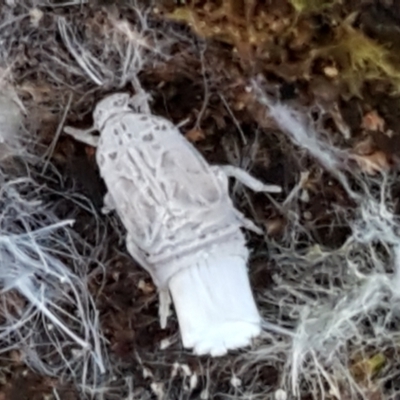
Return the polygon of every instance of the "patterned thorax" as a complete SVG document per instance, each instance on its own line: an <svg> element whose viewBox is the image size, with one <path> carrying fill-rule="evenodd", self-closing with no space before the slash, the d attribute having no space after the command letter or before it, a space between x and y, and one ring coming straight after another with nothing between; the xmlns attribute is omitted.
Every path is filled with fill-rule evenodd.
<svg viewBox="0 0 400 400"><path fill-rule="evenodd" d="M238 219L228 192L228 184L226 176L219 172L218 168L210 166L196 149L185 139L174 125L162 117L151 115L148 108L147 99L132 97L122 94L117 94L107 98L98 104L94 112L95 127L101 132L96 156L100 171L109 191L106 199L109 207L116 209L131 238L149 264L162 263L199 249L217 241L223 242L232 235L237 236L241 223Z"/></svg>

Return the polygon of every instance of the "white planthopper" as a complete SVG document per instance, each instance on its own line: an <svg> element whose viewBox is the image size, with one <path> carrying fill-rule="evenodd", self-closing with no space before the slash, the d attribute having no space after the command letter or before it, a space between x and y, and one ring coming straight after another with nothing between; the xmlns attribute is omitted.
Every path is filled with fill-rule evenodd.
<svg viewBox="0 0 400 400"><path fill-rule="evenodd" d="M171 295L178 318L184 348L193 348L196 355L209 354L216 356L224 355L229 350L247 346L261 331L261 321L250 286L247 270L249 252L241 228L245 227L261 234L261 230L236 210L229 195L228 178L234 177L253 190L278 193L282 190L279 186L263 184L241 169L231 166L210 166L192 144L186 140L177 127L164 118L150 114L149 96L142 91L132 97L124 93L113 94L99 102L93 113L94 127L86 132L67 127L65 131L81 142L97 147L96 158L102 176L108 189L104 202L104 212L116 210L127 231L126 245L131 256L150 273L160 293L160 312L161 326L165 327L169 309ZM97 130L100 136L92 135Z"/></svg>

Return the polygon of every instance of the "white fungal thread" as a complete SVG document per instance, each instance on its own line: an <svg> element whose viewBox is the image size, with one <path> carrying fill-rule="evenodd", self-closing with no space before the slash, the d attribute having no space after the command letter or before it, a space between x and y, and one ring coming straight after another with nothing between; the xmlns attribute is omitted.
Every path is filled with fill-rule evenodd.
<svg viewBox="0 0 400 400"><path fill-rule="evenodd" d="M210 166L192 144L188 142L174 125L165 119L151 114L146 93L139 93L131 98L128 94L117 93L100 101L94 111L94 130L101 132L99 137L92 136L89 131L85 133L67 127L65 131L77 139L97 147L96 159L108 190L104 200L104 213L115 209L127 230L126 244L129 252L151 275L160 292L161 325L165 327L168 302L171 279L186 269L202 263L210 263L222 256L240 258L240 268L246 268L248 254L241 226L259 233L263 232L235 209L228 192L228 177L234 177L255 191L280 192L280 187L273 185L265 185L238 168L230 166ZM178 297L172 293L179 317ZM240 275L248 287L248 276ZM259 315L252 320L259 326ZM251 314L256 314L255 307L251 306Z"/></svg>

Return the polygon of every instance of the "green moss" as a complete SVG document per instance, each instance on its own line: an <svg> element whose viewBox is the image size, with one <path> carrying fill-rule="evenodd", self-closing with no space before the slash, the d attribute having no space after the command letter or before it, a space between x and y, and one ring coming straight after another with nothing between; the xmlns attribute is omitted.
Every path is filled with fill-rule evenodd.
<svg viewBox="0 0 400 400"><path fill-rule="evenodd" d="M290 2L298 13L306 12L319 11L331 6L338 2L335 0L290 0Z"/></svg>
<svg viewBox="0 0 400 400"><path fill-rule="evenodd" d="M384 79L389 81L392 85L396 93L400 93L400 71L399 64L393 63L389 49L363 34L361 31L355 29L347 24L343 24L338 30L338 34L334 44L317 50L316 54L334 60L339 69L341 79L347 83L349 90L352 95L360 95L360 91L364 81Z"/></svg>

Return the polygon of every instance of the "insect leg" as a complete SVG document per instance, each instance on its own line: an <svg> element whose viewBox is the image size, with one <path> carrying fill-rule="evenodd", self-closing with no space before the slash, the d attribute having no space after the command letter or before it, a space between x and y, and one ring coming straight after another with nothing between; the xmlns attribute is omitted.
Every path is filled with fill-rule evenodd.
<svg viewBox="0 0 400 400"><path fill-rule="evenodd" d="M153 281L158 288L159 292L159 311L160 325L163 330L166 327L171 303L171 299L169 289L165 287L160 287L159 283L156 278L157 278L154 273L154 269L145 259L142 254L142 251L137 247L129 233L126 239L126 243L127 249L130 254L152 277Z"/></svg>
<svg viewBox="0 0 400 400"><path fill-rule="evenodd" d="M241 212L236 209L233 210L236 216L242 225L242 227L259 235L261 235L263 234L263 230L257 226L254 222L245 217Z"/></svg>
<svg viewBox="0 0 400 400"><path fill-rule="evenodd" d="M90 146L96 147L98 146L99 138L98 136L94 136L90 133L95 131L96 130L92 128L87 130L81 130L70 127L65 127L64 130L65 133L71 136L75 139Z"/></svg>
<svg viewBox="0 0 400 400"><path fill-rule="evenodd" d="M104 197L103 202L102 213L106 215L107 213L108 215L111 211L115 210L116 206L115 202L113 198L110 193L108 191Z"/></svg>
<svg viewBox="0 0 400 400"><path fill-rule="evenodd" d="M265 184L260 181L252 176L244 170L240 168L234 166L228 165L219 166L220 170L225 173L228 178L231 177L236 179L244 185L250 189L256 192L260 192L279 193L282 191L282 187L275 185Z"/></svg>
<svg viewBox="0 0 400 400"><path fill-rule="evenodd" d="M149 102L151 99L151 95L145 91L142 87L140 83L136 78L132 81L136 94L132 96L129 103L133 109L137 112L147 114L151 114L150 105L149 107Z"/></svg>
<svg viewBox="0 0 400 400"><path fill-rule="evenodd" d="M168 316L169 316L170 306L172 302L170 294L168 289L160 289L159 294L159 311L160 325L162 329L166 328Z"/></svg>
<svg viewBox="0 0 400 400"><path fill-rule="evenodd" d="M248 230L252 231L259 235L263 235L263 230L258 227L255 223L248 219L238 210L232 206L232 211L235 217L239 222L241 226ZM223 166L212 166L211 169L213 170L215 177L216 177L222 191L228 191L228 179L230 175L226 173ZM256 181L262 186L263 184L250 176L250 178ZM238 169L240 171L244 171L242 170Z"/></svg>

